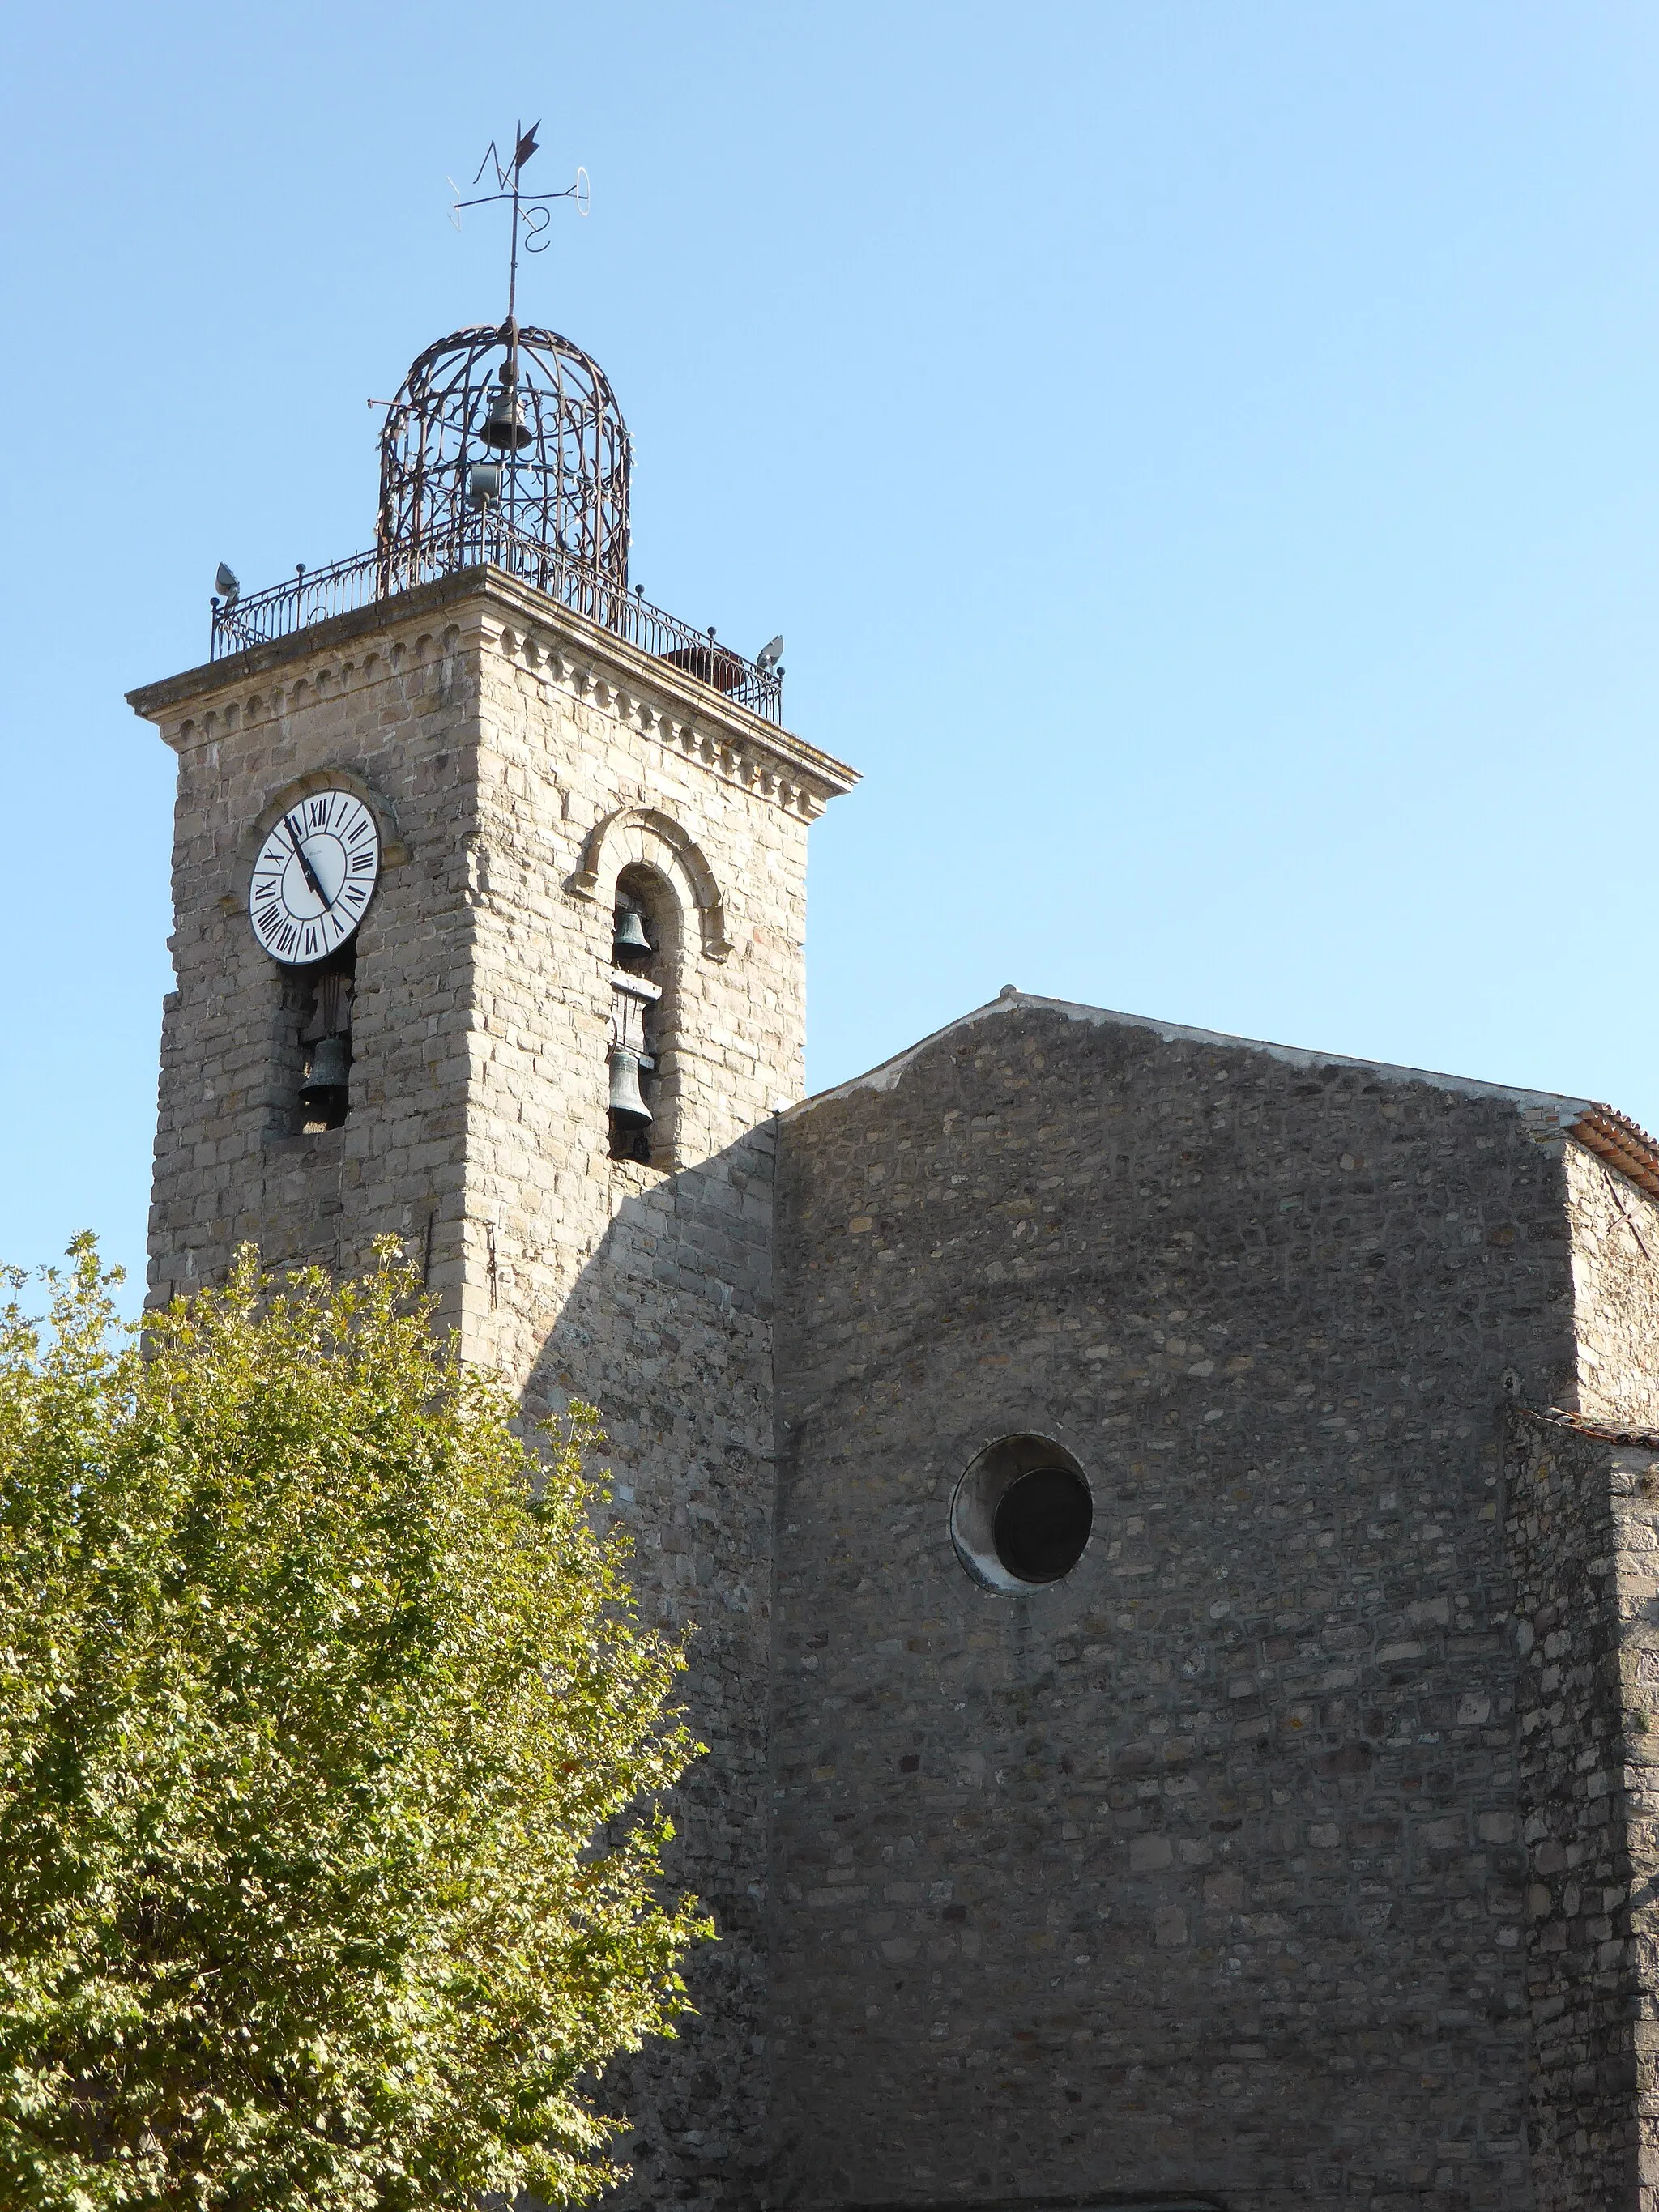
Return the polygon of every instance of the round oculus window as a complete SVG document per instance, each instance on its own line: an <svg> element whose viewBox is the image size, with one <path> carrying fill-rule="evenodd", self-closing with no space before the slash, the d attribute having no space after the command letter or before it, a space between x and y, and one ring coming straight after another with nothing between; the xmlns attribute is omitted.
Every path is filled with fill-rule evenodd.
<svg viewBox="0 0 1659 2212"><path fill-rule="evenodd" d="M999 1499L993 1518L993 1540L997 1556L1006 1569L1021 1581L1039 1584L1060 1579L1075 1565L1086 1546L1092 1522L1092 1501L1086 1481L1066 1468L1055 1466L1034 1469L1016 1478Z"/></svg>
<svg viewBox="0 0 1659 2212"><path fill-rule="evenodd" d="M986 1587L1011 1595L1061 1580L1078 1565L1087 1546L1093 1522L1092 1497L1087 1480L1073 1456L1050 1439L1032 1434L1001 1437L978 1455L960 1480L951 1504L951 1529L954 1547L966 1570Z"/></svg>

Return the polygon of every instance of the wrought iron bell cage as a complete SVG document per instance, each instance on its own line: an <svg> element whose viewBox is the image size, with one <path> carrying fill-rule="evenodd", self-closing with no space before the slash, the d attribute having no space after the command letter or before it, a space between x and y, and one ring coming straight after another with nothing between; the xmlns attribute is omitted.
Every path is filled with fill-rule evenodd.
<svg viewBox="0 0 1659 2212"><path fill-rule="evenodd" d="M631 442L611 386L597 363L561 335L519 325L510 317L501 325L468 327L430 346L415 361L387 413L380 439L380 492L374 549L319 568L301 568L282 585L213 599L212 658L253 648L368 604L476 567L494 566L766 720L781 722L781 669L752 660L649 601L629 580Z"/></svg>
<svg viewBox="0 0 1659 2212"><path fill-rule="evenodd" d="M603 597L625 593L628 581L631 441L610 383L595 361L557 332L519 325L510 318L501 325L469 327L430 345L414 362L387 413L380 440L380 495L376 534L381 594L405 588L441 566L462 565L465 548L477 539L482 556L502 561L544 589L550 581L536 572L543 563L567 580L556 595L569 599L568 578L586 574Z"/></svg>

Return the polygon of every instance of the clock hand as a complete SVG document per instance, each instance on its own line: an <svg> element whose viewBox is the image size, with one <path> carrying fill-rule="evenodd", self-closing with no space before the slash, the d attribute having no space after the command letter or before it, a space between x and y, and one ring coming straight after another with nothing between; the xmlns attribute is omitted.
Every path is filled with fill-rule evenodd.
<svg viewBox="0 0 1659 2212"><path fill-rule="evenodd" d="M331 909L333 902L324 891L322 885L305 853L301 841L295 828L291 816L283 816L283 824L289 832L295 853L299 860L307 882L313 891L322 902L325 913Z"/></svg>

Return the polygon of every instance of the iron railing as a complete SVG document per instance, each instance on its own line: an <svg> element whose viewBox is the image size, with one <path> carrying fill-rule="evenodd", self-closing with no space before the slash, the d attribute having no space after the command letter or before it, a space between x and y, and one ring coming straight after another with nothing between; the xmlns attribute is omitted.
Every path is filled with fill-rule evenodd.
<svg viewBox="0 0 1659 2212"><path fill-rule="evenodd" d="M714 629L699 632L592 566L514 528L507 520L485 514L470 519L459 528L349 557L320 568L297 570L294 580L213 605L211 659L286 636L427 581L472 567L491 564L560 605L574 611L774 723L781 723L781 670L762 667L716 639Z"/></svg>

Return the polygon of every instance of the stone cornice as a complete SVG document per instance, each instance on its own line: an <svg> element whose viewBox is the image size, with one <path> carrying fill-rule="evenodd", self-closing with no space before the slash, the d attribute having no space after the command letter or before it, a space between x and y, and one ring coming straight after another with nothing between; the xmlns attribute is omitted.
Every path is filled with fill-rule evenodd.
<svg viewBox="0 0 1659 2212"><path fill-rule="evenodd" d="M449 654L460 644L498 651L541 679L594 701L723 775L811 817L860 780L855 770L577 613L494 568L476 567L129 692L128 702L176 748L281 710L299 685L335 691Z"/></svg>

